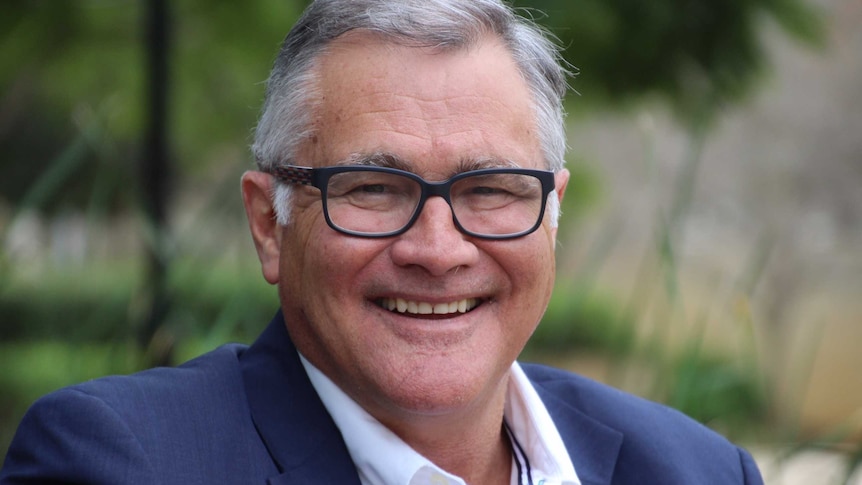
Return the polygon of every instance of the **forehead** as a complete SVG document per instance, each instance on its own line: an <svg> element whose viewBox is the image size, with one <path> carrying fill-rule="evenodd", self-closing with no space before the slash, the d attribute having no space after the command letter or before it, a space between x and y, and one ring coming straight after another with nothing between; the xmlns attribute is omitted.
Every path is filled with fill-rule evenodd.
<svg viewBox="0 0 862 485"><path fill-rule="evenodd" d="M393 44L368 34L347 34L332 42L315 66L319 90L313 107L312 130L314 134L301 152L308 163L326 166L363 153L389 153L413 162L418 170L460 161L466 159L505 159L526 167L543 167L535 125L535 117L529 91L508 51L493 36L482 40L477 45L456 50L441 51Z"/></svg>

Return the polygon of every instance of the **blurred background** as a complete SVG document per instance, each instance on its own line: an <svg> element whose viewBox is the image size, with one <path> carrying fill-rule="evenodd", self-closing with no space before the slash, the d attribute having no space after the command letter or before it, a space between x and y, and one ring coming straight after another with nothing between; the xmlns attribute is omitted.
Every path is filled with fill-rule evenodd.
<svg viewBox="0 0 862 485"><path fill-rule="evenodd" d="M752 449L770 484L862 483L862 129L862 3L858 0L653 0L531 0L514 4L556 35L577 72L568 101L571 181L559 234L557 289L547 313L522 358L565 367L677 408ZM4 455L19 420L34 399L57 388L99 376L179 363L229 341L251 342L277 309L276 291L262 280L241 207L238 176L254 166L248 150L269 69L281 40L307 2L296 0L207 1L201 0L5 0L0 17L0 454Z"/></svg>

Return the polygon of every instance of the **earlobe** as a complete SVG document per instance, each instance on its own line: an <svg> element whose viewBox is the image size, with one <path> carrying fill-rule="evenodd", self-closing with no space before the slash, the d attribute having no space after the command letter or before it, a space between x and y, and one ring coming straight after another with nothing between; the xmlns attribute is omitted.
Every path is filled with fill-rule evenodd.
<svg viewBox="0 0 862 485"><path fill-rule="evenodd" d="M279 261L281 241L281 229L277 222L271 196L273 184L271 176L262 172L254 171L248 171L243 174L241 181L242 197L251 233L260 262L263 275L266 281L275 285L279 279Z"/></svg>

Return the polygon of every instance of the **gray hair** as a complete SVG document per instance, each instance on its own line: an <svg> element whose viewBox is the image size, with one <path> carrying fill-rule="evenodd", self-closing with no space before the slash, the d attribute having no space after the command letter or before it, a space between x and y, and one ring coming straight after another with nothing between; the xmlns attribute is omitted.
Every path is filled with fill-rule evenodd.
<svg viewBox="0 0 862 485"><path fill-rule="evenodd" d="M536 125L542 152L550 170L557 172L564 167L566 150L563 100L567 87L566 78L567 74L557 46L542 29L531 21L515 14L512 8L497 0L315 0L306 10L285 38L267 83L266 95L252 149L259 168L264 171L292 160L302 143L313 135L311 121L315 100L319 99L314 64L331 41L350 31L359 30L372 32L391 42L409 46L434 48L443 51L468 47L476 44L486 35L493 34L502 40L530 89L535 107ZM279 224L288 224L291 191L287 185L278 184L274 192L274 204ZM559 199L554 195L548 200L552 224L556 225L559 214Z"/></svg>

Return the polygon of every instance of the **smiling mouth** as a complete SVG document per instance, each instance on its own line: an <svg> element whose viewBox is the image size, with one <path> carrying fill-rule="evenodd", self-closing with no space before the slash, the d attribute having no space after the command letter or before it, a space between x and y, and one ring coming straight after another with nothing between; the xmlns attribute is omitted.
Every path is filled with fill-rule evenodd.
<svg viewBox="0 0 862 485"><path fill-rule="evenodd" d="M376 301L379 306L393 312L403 313L417 315L443 315L464 314L476 308L482 301L477 298L468 298L446 303L433 303L410 300L406 300L401 298L382 298Z"/></svg>

